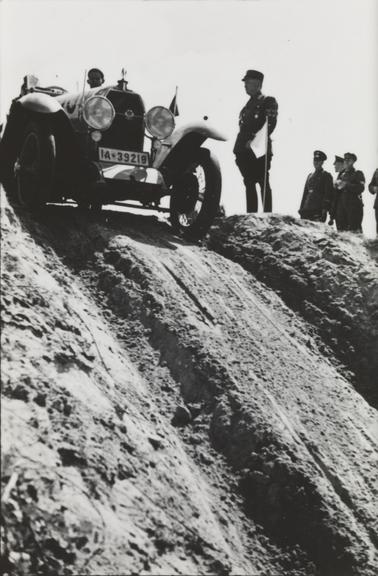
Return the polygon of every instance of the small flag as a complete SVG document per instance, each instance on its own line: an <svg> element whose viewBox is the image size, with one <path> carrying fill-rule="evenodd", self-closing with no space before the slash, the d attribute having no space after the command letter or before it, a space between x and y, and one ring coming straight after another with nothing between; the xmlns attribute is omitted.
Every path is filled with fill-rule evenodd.
<svg viewBox="0 0 378 576"><path fill-rule="evenodd" d="M175 94L170 104L169 109L173 114L175 116L179 116L179 112L177 102L177 86L176 89Z"/></svg>

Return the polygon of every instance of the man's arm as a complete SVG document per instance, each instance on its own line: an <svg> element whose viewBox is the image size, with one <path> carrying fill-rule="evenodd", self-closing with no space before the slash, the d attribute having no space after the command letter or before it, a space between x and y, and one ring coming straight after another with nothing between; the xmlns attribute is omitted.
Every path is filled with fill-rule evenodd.
<svg viewBox="0 0 378 576"><path fill-rule="evenodd" d="M343 180L344 184L344 189L356 194L360 194L364 191L365 185L365 178L363 172L359 170L348 176L348 178Z"/></svg>
<svg viewBox="0 0 378 576"><path fill-rule="evenodd" d="M308 185L311 174L309 174L306 180L304 187L302 198L300 206L298 213L301 214L303 206L305 205L305 203L308 193Z"/></svg>
<svg viewBox="0 0 378 576"><path fill-rule="evenodd" d="M268 122L268 132L269 136L275 129L277 123L278 109L278 104L274 97L267 96L265 100L265 112Z"/></svg>
<svg viewBox="0 0 378 576"><path fill-rule="evenodd" d="M368 189L371 194L376 194L378 191L378 169L376 169L374 173L371 181L369 184Z"/></svg>
<svg viewBox="0 0 378 576"><path fill-rule="evenodd" d="M324 188L323 205L323 209L327 211L329 211L330 210L333 198L333 182L331 174L330 175L328 172L324 173Z"/></svg>

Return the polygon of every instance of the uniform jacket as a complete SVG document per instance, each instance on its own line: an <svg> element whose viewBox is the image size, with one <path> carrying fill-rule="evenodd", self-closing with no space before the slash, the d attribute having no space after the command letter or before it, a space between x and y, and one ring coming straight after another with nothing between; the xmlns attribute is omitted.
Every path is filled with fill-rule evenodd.
<svg viewBox="0 0 378 576"><path fill-rule="evenodd" d="M313 213L320 213L324 210L329 210L331 206L333 195L333 180L331 174L325 171L321 168L320 170L316 170L309 174L305 183L303 195L299 211L300 214Z"/></svg>
<svg viewBox="0 0 378 576"><path fill-rule="evenodd" d="M337 186L337 183L340 181L343 170L339 171L341 172L338 172L336 177L335 177L332 194L332 198L329 212L331 217L331 218L335 218L336 215L336 211L337 203L339 199L340 191Z"/></svg>
<svg viewBox="0 0 378 576"><path fill-rule="evenodd" d="M374 173L371 181L368 187L370 193L375 194L376 194L376 196L374 204L374 209L377 210L378 210L378 194L375 193L373 189L374 186L378 186L378 168L377 168Z"/></svg>
<svg viewBox="0 0 378 576"><path fill-rule="evenodd" d="M361 170L356 170L352 167L348 169L344 169L340 175L340 179L342 182L346 182L346 186L341 190L341 194L346 193L354 194L358 196L362 193L365 187L365 177Z"/></svg>
<svg viewBox="0 0 378 576"><path fill-rule="evenodd" d="M245 148L248 141L253 139L255 135L263 126L268 115L268 132L269 136L273 131L277 122L278 104L274 97L264 95L261 93L258 95L250 98L239 114L239 132L237 136L233 152L237 154ZM269 139L269 146L271 147L270 137Z"/></svg>

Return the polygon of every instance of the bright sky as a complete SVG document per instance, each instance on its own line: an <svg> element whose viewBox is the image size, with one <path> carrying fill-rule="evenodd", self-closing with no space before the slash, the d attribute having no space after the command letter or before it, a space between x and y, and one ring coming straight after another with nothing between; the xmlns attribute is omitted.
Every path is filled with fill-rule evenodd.
<svg viewBox="0 0 378 576"><path fill-rule="evenodd" d="M72 90L82 86L85 69L96 66L103 70L107 81L112 83L119 78L121 68L126 67L129 87L141 94L147 107L160 104L169 106L177 84L180 119L194 120L209 115L209 123L228 134L231 139L226 143L213 143L209 146L217 153L223 172L223 203L228 214L245 212L244 187L233 159L232 148L237 129L238 114L247 99L241 79L247 68L260 69L265 75L263 93L275 96L279 104L278 124L273 136L274 155L271 172L274 212L297 215L306 176L312 169L312 157L314 149L322 149L329 157L323 168L333 173L333 156L355 151L358 157L356 167L362 169L368 182L378 164L378 0L130 0L0 0L1 38L0 117L4 120L11 98L17 95L24 75L31 72L39 77L42 85L56 84ZM364 232L369 236L375 235L373 197L365 190Z"/></svg>

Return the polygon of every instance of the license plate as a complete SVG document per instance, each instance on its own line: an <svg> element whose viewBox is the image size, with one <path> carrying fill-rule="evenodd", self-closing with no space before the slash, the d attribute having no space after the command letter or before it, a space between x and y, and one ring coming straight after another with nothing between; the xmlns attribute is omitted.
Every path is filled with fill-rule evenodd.
<svg viewBox="0 0 378 576"><path fill-rule="evenodd" d="M142 166L148 167L148 163L149 157L147 152L140 152L126 151L114 149L99 147L99 160L105 162Z"/></svg>

